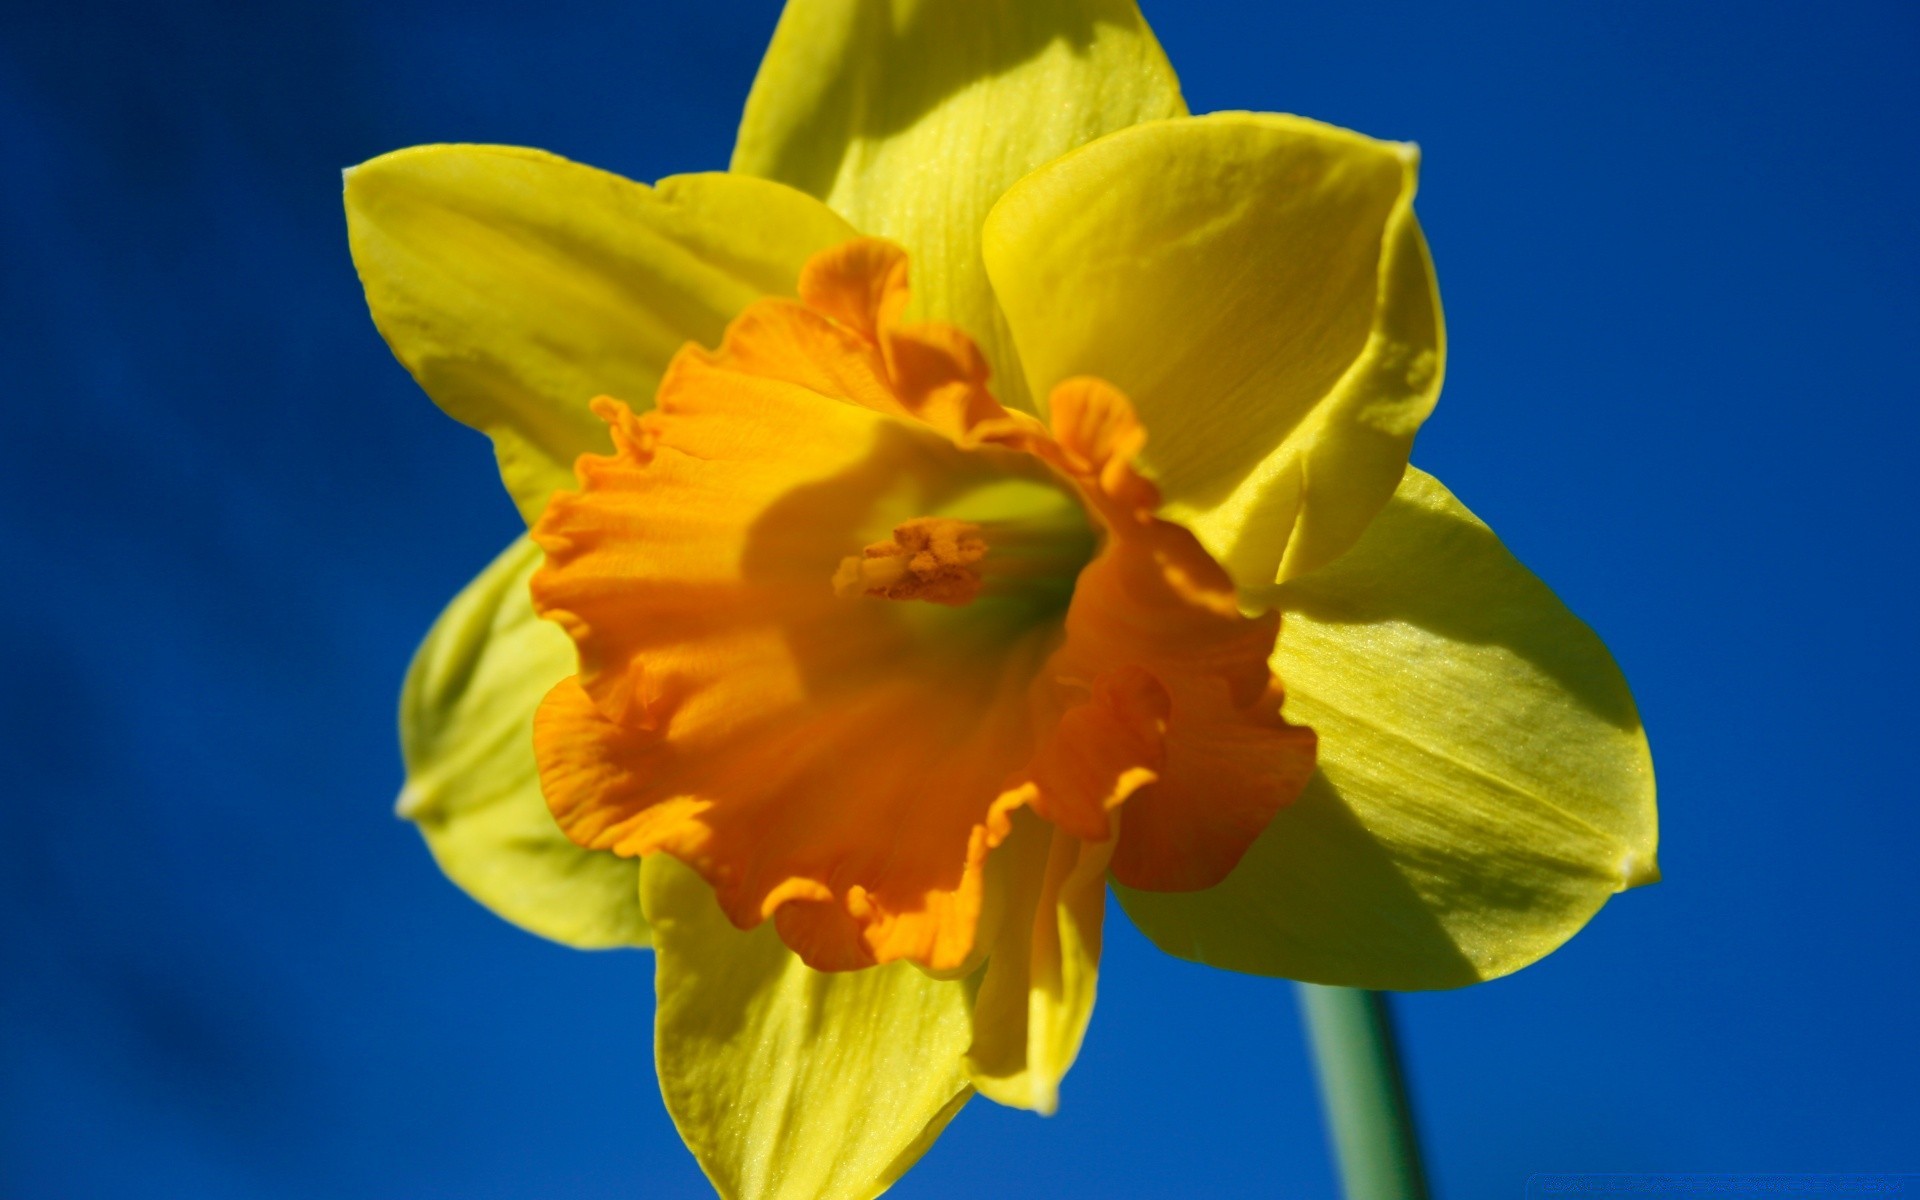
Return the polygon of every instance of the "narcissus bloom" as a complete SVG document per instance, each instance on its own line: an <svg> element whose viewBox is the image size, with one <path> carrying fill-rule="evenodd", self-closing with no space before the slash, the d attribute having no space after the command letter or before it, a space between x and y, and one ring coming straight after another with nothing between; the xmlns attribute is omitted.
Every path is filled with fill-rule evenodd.
<svg viewBox="0 0 1920 1200"><path fill-rule="evenodd" d="M656 1061L669 1112L725 1196L871 1196L899 1176L971 1095L1050 1112L1091 1015L1107 892L1169 953L1237 970L1366 988L1452 987L1514 971L1559 946L1616 891L1655 878L1652 768L1628 691L1603 646L1439 484L1406 462L1440 389L1445 347L1430 259L1413 210L1415 151L1291 116L1187 113L1160 48L1129 1L790 0L748 103L731 171L640 185L533 150L452 145L400 150L348 173L351 247L379 330L437 404L492 437L503 479L531 528L450 605L418 653L401 702L408 815L451 878L508 920L576 947L652 946L657 956Z"/></svg>

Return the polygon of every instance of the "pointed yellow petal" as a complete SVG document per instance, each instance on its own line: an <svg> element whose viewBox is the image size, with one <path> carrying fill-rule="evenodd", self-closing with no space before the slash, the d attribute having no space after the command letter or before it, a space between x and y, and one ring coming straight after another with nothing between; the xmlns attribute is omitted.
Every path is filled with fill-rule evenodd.
<svg viewBox="0 0 1920 1200"><path fill-rule="evenodd" d="M652 188L539 151L487 146L424 146L384 155L347 172L345 198L351 248L377 327L422 387L447 413L492 437L504 482L530 522L555 488L571 487L574 458L606 446L605 427L588 412L588 401L604 393L647 408L668 358L688 341L713 345L730 319L761 294L792 294L801 265L812 252L851 236L852 230L814 199L767 181L715 174L674 177Z"/></svg>
<svg viewBox="0 0 1920 1200"><path fill-rule="evenodd" d="M1059 1083L1076 1058L1092 1012L1096 990L1106 892L1106 870L1115 842L1084 842L1024 812L1016 816L1016 830L999 852L994 869L1008 873L1004 916L973 1007L973 1041L966 1058L969 1073L979 1093L1002 1104L1050 1114L1057 1109Z"/></svg>
<svg viewBox="0 0 1920 1200"><path fill-rule="evenodd" d="M785 947L770 924L746 933L732 927L697 874L668 855L646 859L641 891L655 934L657 961L656 1062L665 1103L683 1138L724 1200L864 1200L881 1192L914 1162L972 1093L960 1064L968 1039L964 981L935 981L905 962L842 973L813 972Z"/></svg>
<svg viewBox="0 0 1920 1200"><path fill-rule="evenodd" d="M1321 770L1300 800L1280 813L1225 883L1199 894L1154 894L1117 889L1124 908L1168 952L1232 969L1348 986L1407 989L1455 986L1516 971L1563 944L1617 891L1657 880L1654 784L1646 743L1628 688L1602 643L1433 478L1411 468L1398 492L1353 550L1330 566L1277 590L1285 615L1274 665L1289 689L1287 715L1319 731Z"/></svg>
<svg viewBox="0 0 1920 1200"><path fill-rule="evenodd" d="M650 938L639 904L636 861L578 847L557 826L539 789L532 740L532 716L545 692L575 669L574 647L558 627L533 616L527 581L542 559L538 549L522 536L458 595L436 622L412 661L401 699L401 734L407 777L398 812L418 825L439 865L453 881L496 914L535 933L582 949L648 945Z"/></svg>
<svg viewBox="0 0 1920 1200"><path fill-rule="evenodd" d="M1444 353L1437 294L1424 243L1411 210L1417 157L1413 149L1295 117L1225 113L1140 126L1109 136L1031 174L999 202L985 226L984 258L1035 396L1076 375L1099 375L1132 397L1149 435L1141 463L1162 487L1168 516L1187 525L1244 586L1289 578L1330 561L1354 542L1397 485L1415 432L1437 399Z"/></svg>
<svg viewBox="0 0 1920 1200"><path fill-rule="evenodd" d="M785 182L823 199L862 230L904 243L915 262L916 313L956 323L981 343L995 369L997 396L1012 407L1030 408L1003 321L993 303L980 260L978 232L989 208L1012 183L1047 161L1115 128L1185 113L1177 80L1132 0L899 0L871 5L830 0L789 0L749 98L732 163L733 170Z"/></svg>

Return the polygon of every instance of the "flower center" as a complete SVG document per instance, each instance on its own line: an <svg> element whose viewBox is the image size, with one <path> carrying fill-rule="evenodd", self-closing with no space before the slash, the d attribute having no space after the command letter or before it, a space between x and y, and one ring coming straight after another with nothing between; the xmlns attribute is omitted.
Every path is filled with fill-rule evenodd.
<svg viewBox="0 0 1920 1200"><path fill-rule="evenodd" d="M981 589L980 561L988 551L980 526L948 517L918 517L896 526L890 539L866 546L860 556L843 559L833 577L834 592L843 598L862 595L891 600L921 600L957 607L972 603Z"/></svg>
<svg viewBox="0 0 1920 1200"><path fill-rule="evenodd" d="M860 554L842 558L831 581L838 597L921 601L958 608L983 600L1024 608L1030 617L1057 615L1070 599L1076 577L1098 548L1096 536L1080 506L1055 489L1022 480L1009 480L977 490L938 514L914 517L895 526L889 538L867 544Z"/></svg>

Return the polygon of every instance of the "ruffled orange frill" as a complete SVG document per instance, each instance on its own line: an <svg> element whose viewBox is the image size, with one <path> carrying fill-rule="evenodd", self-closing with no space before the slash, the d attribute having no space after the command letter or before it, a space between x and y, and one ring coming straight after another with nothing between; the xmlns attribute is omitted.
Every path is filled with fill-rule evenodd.
<svg viewBox="0 0 1920 1200"><path fill-rule="evenodd" d="M1158 494L1130 465L1145 437L1125 397L1097 379L1068 380L1051 394L1051 428L996 403L977 347L950 326L901 323L908 296L905 252L879 239L857 239L816 256L801 277L798 300L762 299L734 321L717 353L689 346L670 365L648 416L605 397L594 404L613 432L614 453L579 461L580 491L555 496L533 533L548 559L533 581L534 605L576 641L581 669L544 699L534 733L543 789L558 823L580 844L630 855L668 852L695 867L739 927L773 918L783 939L816 969L851 969L901 958L946 972L973 962L990 856L1022 806L1086 841L1106 840L1121 813L1111 871L1130 887L1182 891L1216 884L1313 770L1314 735L1280 718L1281 687L1267 667L1280 619L1241 615L1228 577L1185 529L1154 517ZM1022 512L1038 504L1052 533L1036 538Z"/></svg>

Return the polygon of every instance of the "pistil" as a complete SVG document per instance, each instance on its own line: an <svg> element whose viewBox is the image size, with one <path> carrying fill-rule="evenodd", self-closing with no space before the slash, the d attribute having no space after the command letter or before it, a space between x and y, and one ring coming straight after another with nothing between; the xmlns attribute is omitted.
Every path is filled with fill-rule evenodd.
<svg viewBox="0 0 1920 1200"><path fill-rule="evenodd" d="M989 549L980 526L948 517L918 517L896 526L891 539L867 545L860 556L844 558L832 578L836 595L844 598L864 596L893 600L920 600L957 607L971 603L981 591L982 579L978 565Z"/></svg>
<svg viewBox="0 0 1920 1200"><path fill-rule="evenodd" d="M1017 515L982 516L973 520L947 515L917 516L894 527L890 538L866 545L859 555L842 558L832 578L834 590L839 597L922 601L950 607L965 607L981 599L1022 600L1052 609L1054 599L1063 607L1078 573L1091 556L1097 539L1080 508L1071 501Z"/></svg>

